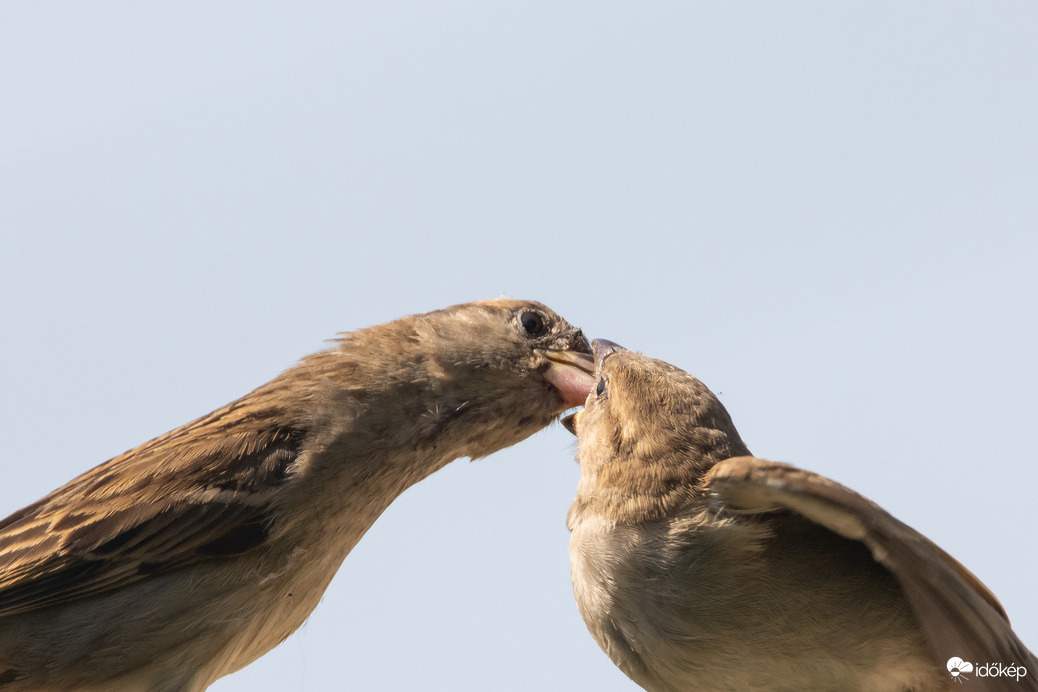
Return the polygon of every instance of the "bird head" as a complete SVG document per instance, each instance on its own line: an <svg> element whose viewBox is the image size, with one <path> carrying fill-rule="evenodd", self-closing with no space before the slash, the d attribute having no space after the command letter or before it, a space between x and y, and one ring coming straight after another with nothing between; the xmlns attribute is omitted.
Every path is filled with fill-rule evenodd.
<svg viewBox="0 0 1038 692"><path fill-rule="evenodd" d="M332 362L337 389L349 400L348 405L364 401L397 402L395 410L373 411L388 435L408 435L412 446L459 449L461 456L481 457L517 442L546 426L564 411L584 402L594 385L591 348L582 331L539 302L499 299L462 304L411 316L344 335L339 347L321 358ZM365 392L359 392L354 382L364 383Z"/></svg>
<svg viewBox="0 0 1038 692"><path fill-rule="evenodd" d="M702 382L674 365L626 349L610 341L596 339L593 344L596 384L582 411L566 418L562 424L578 437L578 456L582 470L582 484L596 486L601 492L608 488L634 490L645 495L669 495L679 485L690 491L698 477L718 461L735 455L748 453L723 405Z"/></svg>

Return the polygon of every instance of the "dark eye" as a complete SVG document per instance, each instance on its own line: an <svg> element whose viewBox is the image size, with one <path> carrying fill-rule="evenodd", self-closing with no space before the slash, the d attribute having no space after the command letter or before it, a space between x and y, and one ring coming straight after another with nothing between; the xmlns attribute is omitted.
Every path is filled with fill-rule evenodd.
<svg viewBox="0 0 1038 692"><path fill-rule="evenodd" d="M544 317L540 313L533 311L526 311L519 317L523 328L529 336L542 336L546 331L546 322Z"/></svg>
<svg viewBox="0 0 1038 692"><path fill-rule="evenodd" d="M600 397L604 394L606 390L606 386L605 379L603 378L599 380L596 390L596 396Z"/></svg>

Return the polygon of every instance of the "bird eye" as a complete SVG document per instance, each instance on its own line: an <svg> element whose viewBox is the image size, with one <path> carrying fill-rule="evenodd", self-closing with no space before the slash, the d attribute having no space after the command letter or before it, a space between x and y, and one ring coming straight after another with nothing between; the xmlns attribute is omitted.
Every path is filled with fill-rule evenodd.
<svg viewBox="0 0 1038 692"><path fill-rule="evenodd" d="M599 380L596 390L596 396L600 397L604 394L606 390L606 386L605 379L603 378Z"/></svg>
<svg viewBox="0 0 1038 692"><path fill-rule="evenodd" d="M527 334L531 336L540 336L546 333L546 322L544 317L540 313L533 311L525 311L520 317L520 321Z"/></svg>

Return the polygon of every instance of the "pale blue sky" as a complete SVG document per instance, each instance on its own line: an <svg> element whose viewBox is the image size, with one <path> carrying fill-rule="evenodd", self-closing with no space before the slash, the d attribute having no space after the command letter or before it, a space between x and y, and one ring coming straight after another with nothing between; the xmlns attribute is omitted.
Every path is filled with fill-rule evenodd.
<svg viewBox="0 0 1038 692"><path fill-rule="evenodd" d="M97 463L244 394L343 331L458 302L500 296L542 300L588 332L674 362L719 391L750 448L758 455L802 465L854 487L938 542L976 573L1001 598L1025 644L1038 648L1038 599L1034 595L1038 426L1038 7L1028 2L713 3L525 2L428 3L4 3L0 8L0 311L0 429L5 439L0 517L20 508ZM587 635L570 593L565 515L579 475L570 435L557 425L516 447L476 463L458 462L403 494L350 555L311 621L283 646L213 690L635 690Z"/></svg>

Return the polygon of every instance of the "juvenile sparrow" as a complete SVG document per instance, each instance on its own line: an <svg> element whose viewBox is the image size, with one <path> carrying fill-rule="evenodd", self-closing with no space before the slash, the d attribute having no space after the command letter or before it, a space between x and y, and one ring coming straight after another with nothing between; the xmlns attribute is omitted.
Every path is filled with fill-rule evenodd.
<svg viewBox="0 0 1038 692"><path fill-rule="evenodd" d="M1015 635L999 602L973 574L929 540L855 492L817 474L750 456L724 406L701 382L680 369L604 341L594 341L597 387L582 411L564 422L578 435L581 479L568 519L573 586L578 607L593 637L619 668L642 687L653 692L817 690L894 692L947 690L966 679L963 690L1038 690L1038 662ZM980 664L1001 663L998 675L977 676Z"/></svg>
<svg viewBox="0 0 1038 692"><path fill-rule="evenodd" d="M408 487L459 457L482 457L524 439L585 398L593 382L589 345L581 332L540 303L493 299L415 315L344 335L334 347L312 355L244 397L104 463L0 522L0 692L42 690L179 692L205 689L215 680L245 666L281 642L307 619L347 554L388 505Z"/></svg>

